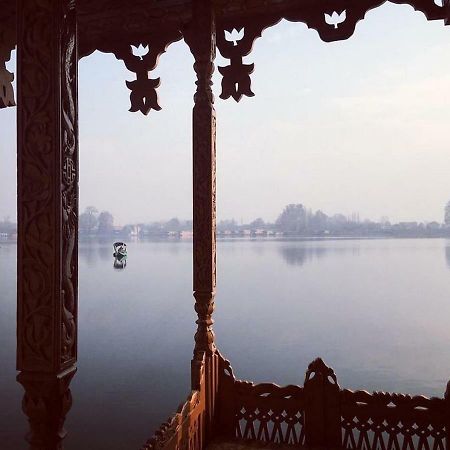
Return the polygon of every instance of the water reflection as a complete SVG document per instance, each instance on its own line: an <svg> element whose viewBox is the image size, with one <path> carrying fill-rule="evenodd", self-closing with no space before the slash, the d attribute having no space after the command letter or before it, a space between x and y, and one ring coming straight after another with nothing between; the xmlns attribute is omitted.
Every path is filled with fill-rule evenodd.
<svg viewBox="0 0 450 450"><path fill-rule="evenodd" d="M120 256L120 255L115 257L113 265L114 269L123 269L125 268L127 264L127 260L126 256Z"/></svg>
<svg viewBox="0 0 450 450"><path fill-rule="evenodd" d="M356 246L347 248L341 247L310 246L298 246L293 245L289 246L284 246L280 247L279 251L286 264L294 266L302 266L306 263L310 262L314 259L320 259L331 253L350 253L353 255L358 255L360 251L360 248Z"/></svg>
<svg viewBox="0 0 450 450"><path fill-rule="evenodd" d="M106 244L98 247L98 253L100 257L101 260L109 260L111 256L110 242L109 244L109 242Z"/></svg>
<svg viewBox="0 0 450 450"><path fill-rule="evenodd" d="M94 266L98 260L98 247L93 245L80 245L78 254L80 259L86 262L88 266Z"/></svg>
<svg viewBox="0 0 450 450"><path fill-rule="evenodd" d="M106 261L110 260L113 254L112 245L111 240L99 239L98 240L80 241L78 254L80 259L87 263L88 266L92 266L96 265L99 260Z"/></svg>

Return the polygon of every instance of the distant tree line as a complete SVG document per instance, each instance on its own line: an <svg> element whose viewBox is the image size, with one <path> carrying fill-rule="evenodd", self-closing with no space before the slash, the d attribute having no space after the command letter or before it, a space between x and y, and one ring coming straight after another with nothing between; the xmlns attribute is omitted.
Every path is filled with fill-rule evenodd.
<svg viewBox="0 0 450 450"><path fill-rule="evenodd" d="M114 233L114 220L113 216L110 212L106 211L99 212L96 207L92 206L88 206L85 210L79 217L79 230L80 234L91 235L109 235Z"/></svg>
<svg viewBox="0 0 450 450"><path fill-rule="evenodd" d="M217 223L217 231L219 235L273 235L279 234L289 236L393 236L418 237L423 236L440 237L450 237L450 201L445 205L443 223L433 222L426 223L416 222L407 222L391 223L386 217L377 222L369 220L360 221L358 213L348 217L342 214L328 215L320 210L314 212L300 203L286 205L274 223L266 222L260 217L245 224L240 224L234 219L222 220ZM157 237L189 235L193 229L193 220L181 220L177 218L172 218L166 221L156 221L148 223L130 224L120 227L114 227L114 216L108 211L99 211L95 206L88 206L79 217L79 229L80 235L101 236L116 234L120 235L153 236ZM17 232L17 225L7 217L0 221L0 235L5 236L14 236Z"/></svg>
<svg viewBox="0 0 450 450"><path fill-rule="evenodd" d="M450 200L445 207L443 223L433 222L426 223L416 222L407 222L391 223L387 218L383 218L378 222L367 220L361 221L358 214L353 214L349 217L341 214L328 215L320 210L313 212L302 204L289 204L282 211L274 223L266 222L260 217L246 224L239 225L234 219L220 221L217 226L218 234L248 234L252 235L279 234L290 236L401 236L409 237L434 236L450 237Z"/></svg>

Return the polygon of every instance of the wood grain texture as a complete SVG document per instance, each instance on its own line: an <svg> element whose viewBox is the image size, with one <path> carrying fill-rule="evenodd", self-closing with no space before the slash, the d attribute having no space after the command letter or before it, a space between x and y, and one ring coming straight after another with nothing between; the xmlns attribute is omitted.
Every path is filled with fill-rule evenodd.
<svg viewBox="0 0 450 450"><path fill-rule="evenodd" d="M30 422L29 444L32 449L62 449L64 419L71 405L69 384L76 370L77 347L78 245L78 133L76 7L74 0L19 0L18 5L18 135L18 287L17 369L21 371L17 379L25 388L23 409Z"/></svg>
<svg viewBox="0 0 450 450"><path fill-rule="evenodd" d="M216 119L214 105L214 97L212 91L212 77L214 70L215 48L215 24L213 7L211 1L195 0L193 4L194 12L194 19L191 25L186 29L184 34L195 60L194 67L197 77L196 83L197 87L194 97L193 121L193 286L195 301L195 309L198 316L197 322L198 327L195 336L195 352L200 354L206 351L212 354L215 349L212 314L214 310L214 302L216 282Z"/></svg>

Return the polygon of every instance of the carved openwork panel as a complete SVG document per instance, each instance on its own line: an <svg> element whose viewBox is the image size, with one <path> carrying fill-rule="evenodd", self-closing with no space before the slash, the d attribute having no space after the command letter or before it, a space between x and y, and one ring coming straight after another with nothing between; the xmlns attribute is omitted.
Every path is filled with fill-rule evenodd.
<svg viewBox="0 0 450 450"><path fill-rule="evenodd" d="M251 75L254 69L254 63L246 64L242 59L251 53L254 41L261 36L265 29L274 25L283 19L293 22L303 22L310 28L316 30L323 41L328 42L348 39L353 35L357 23L365 18L367 12L385 3L387 0L320 0L313 3L287 0L282 2L271 0L262 3L245 1L238 1L226 2L219 1L217 7L218 14L217 43L218 48L223 57L229 60L229 65L218 68L223 77L221 99L227 99L231 97L238 101L244 96L252 97L254 94L251 88ZM445 19L447 24L449 20L449 3L444 1L440 4L434 0L389 0L393 3L411 5L414 9L423 13L428 20Z"/></svg>
<svg viewBox="0 0 450 450"><path fill-rule="evenodd" d="M126 85L130 90L130 112L135 112L139 111L146 116L152 109L158 111L161 109L158 100L157 89L160 85L160 78L151 78L149 73L157 67L159 58L167 49L170 44L181 39L183 34L177 29L172 29L164 29L159 32L147 33L146 37L136 38L132 40L125 38L121 41L110 44L101 44L88 50L83 48L84 55L89 51L98 50L105 53L113 53L117 59L123 60L126 67L129 71L135 74L136 79L132 81L126 81ZM142 48L146 51L142 54L139 54Z"/></svg>
<svg viewBox="0 0 450 450"><path fill-rule="evenodd" d="M343 447L347 449L357 449L376 450L380 449L393 450L445 450L446 428L445 424L446 410L446 402L440 398L428 398L421 396L414 396L377 392L370 394L364 391L355 391L343 390L341 394L342 414L342 435Z"/></svg>
<svg viewBox="0 0 450 450"><path fill-rule="evenodd" d="M303 388L292 385L283 387L273 384L266 383L262 384L256 384L244 382L237 382L235 386L238 407L235 420L236 432L236 438L297 445L303 445L305 440L304 429L304 417Z"/></svg>
<svg viewBox="0 0 450 450"><path fill-rule="evenodd" d="M258 16L250 19L231 22L233 24L219 23L217 34L217 46L222 56L230 61L230 65L217 68L223 77L222 80L222 90L220 98L225 99L231 97L238 102L244 96L252 97L254 94L251 89L251 80L250 76L253 72L254 68L254 64L244 64L242 59L251 53L255 40L262 35L263 30L277 23L280 19L276 17L264 16Z"/></svg>
<svg viewBox="0 0 450 450"><path fill-rule="evenodd" d="M292 385L281 387L275 384L269 383L256 384L249 382L236 380L229 362L220 355L221 369L219 391L219 410L218 415L220 434L227 439L239 439L275 443L301 445L305 444L304 413L305 400L303 387Z"/></svg>
<svg viewBox="0 0 450 450"><path fill-rule="evenodd" d="M16 13L15 2L0 3L0 109L16 105L15 104L13 86L14 74L6 69L6 64L10 59L12 50L15 48L16 42Z"/></svg>

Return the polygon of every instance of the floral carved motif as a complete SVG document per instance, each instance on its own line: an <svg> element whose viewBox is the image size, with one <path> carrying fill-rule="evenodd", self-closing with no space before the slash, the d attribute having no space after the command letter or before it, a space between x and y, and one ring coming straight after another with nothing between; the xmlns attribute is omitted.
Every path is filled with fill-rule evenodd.
<svg viewBox="0 0 450 450"><path fill-rule="evenodd" d="M19 5L19 47L18 66L19 70L18 153L18 213L19 223L18 274L19 278L18 301L18 364L20 369L47 372L61 369L75 362L76 356L77 248L78 192L77 81L76 22L75 1L63 1L55 5L51 0L20 0Z"/></svg>
<svg viewBox="0 0 450 450"><path fill-rule="evenodd" d="M368 11L382 5L387 0L362 0L358 2L351 0L323 0L315 2L314 5L290 0L281 1L251 2L246 0L237 2L218 2L217 9L218 18L217 37L217 46L222 56L230 61L229 65L217 68L222 76L222 91L220 97L224 99L233 98L238 102L244 96L250 97L254 96L251 86L251 75L254 70L254 63L249 64L243 63L243 58L250 55L255 40L260 37L265 29L274 25L283 19L293 22L303 22L310 28L316 30L323 41L328 42L348 39L353 35L357 23L363 19ZM408 4L416 10L421 12L430 20L445 19L448 25L450 18L450 7L448 1L439 6L434 0L389 0L393 3Z"/></svg>
<svg viewBox="0 0 450 450"><path fill-rule="evenodd" d="M77 90L77 65L78 61L76 43L76 14L74 1L64 4L61 45L61 131L62 173L61 193L62 213L62 260L61 305L62 309L61 318L61 363L65 364L76 361L76 311L78 292L78 260L77 256L78 252L78 133Z"/></svg>
<svg viewBox="0 0 450 450"><path fill-rule="evenodd" d="M169 45L174 42L181 39L181 34L176 28L170 32L166 32L155 35L147 41L138 43L148 48L147 54L141 56L135 55L131 45L126 45L118 47L112 50L117 59L123 60L127 69L136 75L136 80L132 81L126 81L126 85L131 90L130 97L131 107L129 112L135 112L139 111L146 116L152 109L158 111L161 109L158 101L158 97L156 89L160 86L160 78L150 78L148 73L156 68L159 58L166 50Z"/></svg>
<svg viewBox="0 0 450 450"><path fill-rule="evenodd" d="M243 58L251 53L253 46L255 40L262 35L263 30L277 22L279 20L267 17L262 18L256 18L236 23L232 25L219 24L217 35L217 46L222 56L230 61L230 65L217 68L223 77L222 82L222 90L220 98L225 99L233 97L235 101L239 102L243 96L253 97L254 94L251 89L251 80L250 76L253 72L254 68L254 64L243 64Z"/></svg>

